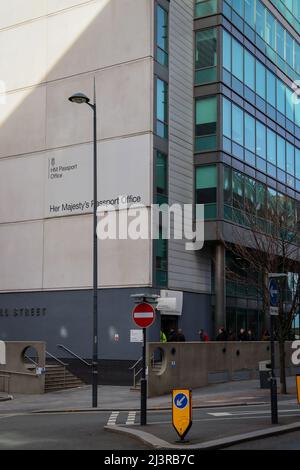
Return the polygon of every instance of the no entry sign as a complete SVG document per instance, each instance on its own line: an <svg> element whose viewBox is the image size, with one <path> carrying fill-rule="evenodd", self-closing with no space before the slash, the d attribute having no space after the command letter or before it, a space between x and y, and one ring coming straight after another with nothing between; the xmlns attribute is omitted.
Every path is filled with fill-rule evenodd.
<svg viewBox="0 0 300 470"><path fill-rule="evenodd" d="M142 303L137 305L134 309L132 314L135 324L141 328L147 328L151 326L154 322L155 320L155 309L150 304L144 303Z"/></svg>

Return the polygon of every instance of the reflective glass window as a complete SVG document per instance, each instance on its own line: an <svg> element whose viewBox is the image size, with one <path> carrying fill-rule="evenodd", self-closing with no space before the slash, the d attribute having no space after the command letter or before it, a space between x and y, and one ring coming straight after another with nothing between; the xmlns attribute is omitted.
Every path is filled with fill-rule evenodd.
<svg viewBox="0 0 300 470"><path fill-rule="evenodd" d="M281 137L278 134L277 137L277 164L280 169L285 170L286 164L285 145L285 140Z"/></svg>
<svg viewBox="0 0 300 470"><path fill-rule="evenodd" d="M250 151L254 153L255 153L256 144L255 141L255 119L247 113L245 113L245 147Z"/></svg>
<svg viewBox="0 0 300 470"><path fill-rule="evenodd" d="M241 81L243 81L243 48L237 41L233 40L232 40L232 71L233 75Z"/></svg>
<svg viewBox="0 0 300 470"><path fill-rule="evenodd" d="M295 151L294 146L287 142L286 150L287 168L287 172L293 175L295 171Z"/></svg>
<svg viewBox="0 0 300 470"><path fill-rule="evenodd" d="M275 165L276 165L276 135L271 129L267 129L267 158L269 162Z"/></svg>
<svg viewBox="0 0 300 470"><path fill-rule="evenodd" d="M265 32L265 9L264 5L259 1L261 0L257 0L256 5L256 32L263 38L264 38Z"/></svg>
<svg viewBox="0 0 300 470"><path fill-rule="evenodd" d="M245 49L245 57L244 55L245 62L244 67L245 65L245 71L244 75L245 79L245 83L248 87L254 91L255 91L255 60L254 56L247 51Z"/></svg>
<svg viewBox="0 0 300 470"><path fill-rule="evenodd" d="M266 69L260 62L256 60L256 91L259 96L264 99L265 99L266 95Z"/></svg>
<svg viewBox="0 0 300 470"><path fill-rule="evenodd" d="M160 64L167 66L168 64L168 12L159 5L157 5L157 59Z"/></svg>
<svg viewBox="0 0 300 470"><path fill-rule="evenodd" d="M276 79L273 73L268 70L267 71L267 102L275 108L276 106Z"/></svg>
<svg viewBox="0 0 300 470"><path fill-rule="evenodd" d="M244 136L243 115L243 110L238 107L234 105L232 105L232 137L235 142L241 145L243 145L244 140Z"/></svg>
<svg viewBox="0 0 300 470"><path fill-rule="evenodd" d="M223 65L227 70L231 72L231 37L224 29L223 31Z"/></svg>
<svg viewBox="0 0 300 470"><path fill-rule="evenodd" d="M231 102L228 100L224 98L223 101L223 135L230 139L231 139L231 118Z"/></svg>
<svg viewBox="0 0 300 470"><path fill-rule="evenodd" d="M277 79L277 107L278 111L282 113L284 116L285 112L285 86L281 80Z"/></svg>
<svg viewBox="0 0 300 470"><path fill-rule="evenodd" d="M263 124L258 121L256 121L256 154L265 159L266 157L266 128Z"/></svg>

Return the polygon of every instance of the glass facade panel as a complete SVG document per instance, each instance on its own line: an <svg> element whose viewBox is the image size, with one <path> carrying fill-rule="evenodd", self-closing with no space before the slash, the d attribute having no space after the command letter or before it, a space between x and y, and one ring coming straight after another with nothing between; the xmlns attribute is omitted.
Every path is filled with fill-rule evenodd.
<svg viewBox="0 0 300 470"><path fill-rule="evenodd" d="M157 61L164 66L168 66L168 12L161 7L161 5L157 5L157 36L156 40L157 48Z"/></svg>
<svg viewBox="0 0 300 470"><path fill-rule="evenodd" d="M266 128L263 124L258 121L256 121L256 154L265 159L266 157Z"/></svg>
<svg viewBox="0 0 300 470"><path fill-rule="evenodd" d="M272 130L268 129L267 130L267 158L269 162L275 165L276 165L277 161L276 160L276 135Z"/></svg>
<svg viewBox="0 0 300 470"><path fill-rule="evenodd" d="M247 51L245 49L245 65L244 63L245 68L244 75L245 79L245 83L251 90L255 91L255 60L254 56Z"/></svg>
<svg viewBox="0 0 300 470"><path fill-rule="evenodd" d="M237 41L233 40L232 40L232 71L233 75L241 81L243 81L243 48Z"/></svg>
<svg viewBox="0 0 300 470"><path fill-rule="evenodd" d="M158 77L156 81L157 89L156 115L157 121L157 127L156 131L157 135L163 138L168 139L168 84L159 78Z"/></svg>
<svg viewBox="0 0 300 470"><path fill-rule="evenodd" d="M232 123L231 108L231 102L228 100L224 98L223 101L223 135L228 138L231 139L232 133L232 128L231 121Z"/></svg>
<svg viewBox="0 0 300 470"><path fill-rule="evenodd" d="M196 32L196 56L195 60L196 74L196 83L200 84L203 83L216 80L216 75L217 71L216 67L217 63L217 30L214 28L210 29L204 30Z"/></svg>
<svg viewBox="0 0 300 470"><path fill-rule="evenodd" d="M231 59L232 55L231 46L231 35L229 34L224 30L223 31L223 67L224 67L229 71L231 72Z"/></svg>
<svg viewBox="0 0 300 470"><path fill-rule="evenodd" d="M217 100L216 96L212 96L196 100L196 127L195 131L196 139L196 151L203 151L213 149L216 147L217 114Z"/></svg>
<svg viewBox="0 0 300 470"><path fill-rule="evenodd" d="M255 119L252 117L247 113L245 113L245 147L250 151L254 153L255 153L256 148L255 127Z"/></svg>
<svg viewBox="0 0 300 470"><path fill-rule="evenodd" d="M286 161L285 150L285 142L283 138L277 135L277 164L280 169L285 170Z"/></svg>
<svg viewBox="0 0 300 470"><path fill-rule="evenodd" d="M232 105L232 139L237 143L242 146L244 142L244 126L243 111L238 107L234 105Z"/></svg>
<svg viewBox="0 0 300 470"><path fill-rule="evenodd" d="M256 60L256 91L259 96L261 96L261 98L265 99L266 95L266 69L260 62Z"/></svg>
<svg viewBox="0 0 300 470"><path fill-rule="evenodd" d="M204 209L205 219L211 219L216 218L217 188L217 169L216 165L211 165L207 166L203 166L196 168L196 204L204 204Z"/></svg>

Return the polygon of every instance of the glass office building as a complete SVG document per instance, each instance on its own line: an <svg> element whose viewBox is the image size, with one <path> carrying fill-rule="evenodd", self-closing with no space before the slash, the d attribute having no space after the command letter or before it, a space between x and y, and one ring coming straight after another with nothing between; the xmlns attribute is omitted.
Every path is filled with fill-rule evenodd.
<svg viewBox="0 0 300 470"><path fill-rule="evenodd" d="M208 237L218 246L218 238L215 227L222 233L230 225L247 225L245 214L250 211L255 220L264 220L265 210L272 203L276 209L283 201L294 220L295 228L299 230L300 220L300 108L297 95L297 82L300 78L300 54L299 1L274 0L270 3L259 0L195 0L195 127L196 202L205 204L205 214ZM247 272L240 276L241 281L224 280L225 276L221 274L226 268L237 269L237 264L232 255L219 247L216 251L216 267L214 275L214 295L215 321L237 331L242 327L254 329L257 338L265 324L260 296L247 280ZM297 331L300 323L296 321L294 326Z"/></svg>

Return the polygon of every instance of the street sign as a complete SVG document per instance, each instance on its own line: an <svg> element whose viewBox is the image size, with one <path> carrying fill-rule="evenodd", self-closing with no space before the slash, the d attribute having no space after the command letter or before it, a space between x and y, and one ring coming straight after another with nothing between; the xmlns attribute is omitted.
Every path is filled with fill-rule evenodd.
<svg viewBox="0 0 300 470"><path fill-rule="evenodd" d="M192 392L189 390L173 390L172 397L172 414L173 426L178 434L181 440L183 440L192 426Z"/></svg>
<svg viewBox="0 0 300 470"><path fill-rule="evenodd" d="M270 315L273 316L279 316L279 308L277 307L270 307Z"/></svg>
<svg viewBox="0 0 300 470"><path fill-rule="evenodd" d="M300 404L300 375L297 375L296 377L297 391L297 395L299 406Z"/></svg>
<svg viewBox="0 0 300 470"><path fill-rule="evenodd" d="M149 304L145 303L141 303L136 306L133 311L132 314L135 324L141 328L147 328L151 326L154 322L155 320L155 310L153 306Z"/></svg>
<svg viewBox="0 0 300 470"><path fill-rule="evenodd" d="M130 342L133 343L142 343L143 341L143 331L139 329L140 330L130 330Z"/></svg>
<svg viewBox="0 0 300 470"><path fill-rule="evenodd" d="M276 307L278 306L279 294L277 281L273 279L271 279L269 283L269 288L270 302L270 306L272 307Z"/></svg>

